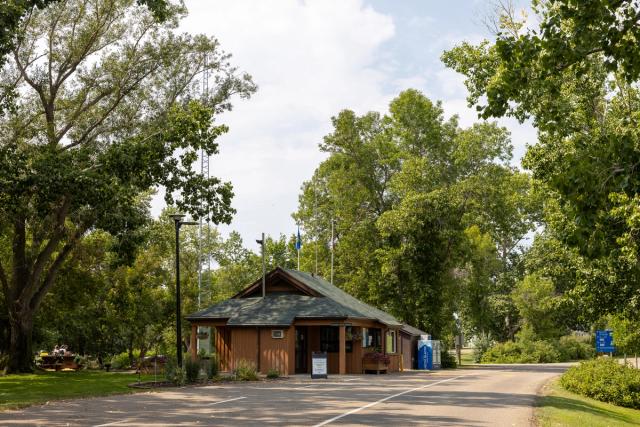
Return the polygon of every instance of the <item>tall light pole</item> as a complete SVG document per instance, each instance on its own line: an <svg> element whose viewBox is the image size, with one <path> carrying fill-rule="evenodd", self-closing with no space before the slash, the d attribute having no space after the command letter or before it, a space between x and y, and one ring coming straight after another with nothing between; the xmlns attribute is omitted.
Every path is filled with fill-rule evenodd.
<svg viewBox="0 0 640 427"><path fill-rule="evenodd" d="M181 326L181 308L180 285L180 241L179 237L180 233L180 229L182 225L195 225L198 223L183 221L185 214L174 214L169 216L174 220L175 227L176 253L176 353L178 367L182 367L182 349Z"/></svg>
<svg viewBox="0 0 640 427"><path fill-rule="evenodd" d="M262 259L262 297L264 298L266 294L266 272L265 251L265 235L266 234L262 233L262 239L256 240L256 244L257 243L261 245Z"/></svg>

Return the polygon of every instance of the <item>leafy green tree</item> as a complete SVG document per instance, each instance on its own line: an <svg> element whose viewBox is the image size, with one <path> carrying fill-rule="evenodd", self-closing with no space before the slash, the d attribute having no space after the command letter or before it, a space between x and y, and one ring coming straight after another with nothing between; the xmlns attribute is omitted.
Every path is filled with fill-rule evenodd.
<svg viewBox="0 0 640 427"><path fill-rule="evenodd" d="M134 363L134 349L139 349L139 358L144 358L148 350L161 341L163 330L171 326L174 319L174 295L169 292L169 283L172 277L166 257L161 257L151 245L141 250L131 266L120 266L111 274L110 281L114 284L109 288L108 299L109 308L123 320L119 324L119 335L126 346L130 359L130 363Z"/></svg>
<svg viewBox="0 0 640 427"><path fill-rule="evenodd" d="M315 272L317 258L318 273L328 279L330 272L330 260L331 220L335 221L334 239L336 264L335 280L353 294L366 300L372 300L375 294L369 294L369 284L378 280L379 264L373 255L382 242L375 224L376 219L390 206L388 186L393 175L400 165L395 145L385 134L385 124L378 113L370 113L358 118L352 111L344 111L332 119L334 132L326 136L320 147L321 151L331 154L329 159L319 165L310 181L304 183L299 200L299 208L293 218L301 224L304 235L301 256L301 270Z"/></svg>
<svg viewBox="0 0 640 427"><path fill-rule="evenodd" d="M556 237L551 228L547 228L541 233L536 235L532 244L523 261L527 274L532 274L544 277L552 282L558 297L557 316L556 321L565 328L573 330L589 331L591 322L600 316L599 310L593 310L598 305L591 303L589 290L593 285L593 277L590 273L589 262L579 252L575 247L569 247Z"/></svg>
<svg viewBox="0 0 640 427"><path fill-rule="evenodd" d="M0 119L0 227L3 244L12 251L0 266L0 281L7 304L11 329L9 370L13 372L30 371L32 362L32 329L34 315L54 283L59 270L89 230L101 229L115 236L122 260L130 260L132 250L141 239L135 231L147 221L146 208L136 201L139 195L159 185L166 187L165 201L197 217L209 216L214 223L229 221L233 212L230 206L231 186L214 177L206 180L192 168L200 148L210 155L217 153L217 137L228 129L224 125L212 126L213 115L231 107L230 101L233 94L248 98L256 88L248 75L238 76L215 39L176 33L175 28L184 10L179 7L170 7L165 23L157 22L150 13L130 0L105 0L97 3L78 0L67 0L30 13L19 25L20 38L12 48L13 55L1 70L2 81L11 83L3 90L21 93L14 108ZM203 102L192 101L198 93L195 78L206 69L218 84Z"/></svg>
<svg viewBox="0 0 640 427"><path fill-rule="evenodd" d="M454 311L459 311L459 284L467 259L465 228L476 225L480 233L487 234L498 250L492 254L503 272L511 267L508 261L518 250L518 243L536 223L537 205L526 198L531 189L529 177L507 166L512 152L508 132L492 123L479 123L467 129L460 129L456 118L445 120L440 104L432 102L418 91L408 89L391 102L388 115L369 113L359 117L350 111L343 111L333 119L334 130L319 147L330 155L316 170L311 180L303 185L299 208L294 217L302 226L304 232L301 268L314 271L317 252L319 274L329 278L330 238L331 221L335 220L335 283L353 294L437 335L451 329ZM511 288L503 292L508 300Z"/></svg>
<svg viewBox="0 0 640 427"><path fill-rule="evenodd" d="M0 7L0 68L4 65L6 60L6 56L11 53L16 44L21 37L20 30L21 21L27 18L38 9L42 9L61 0L11 0L3 3ZM171 7L168 0L138 0L138 4L146 5L157 20L162 21L166 20L171 15L170 11ZM17 94L11 90L0 95L0 114L7 108L11 108L13 98Z"/></svg>
<svg viewBox="0 0 640 427"><path fill-rule="evenodd" d="M478 110L484 118L512 115L522 119L531 114L538 125L551 125L552 117L564 114L562 102L552 102L551 98L560 95L566 82L566 76L571 75L579 78L587 75L594 64L602 64L607 72L620 72L622 77L629 83L637 80L640 75L640 49L637 42L640 38L640 8L635 0L597 0L586 2L579 2L571 0L534 0L532 5L534 13L540 18L539 28L526 30L523 22L515 21L504 15L499 19L501 23L495 43L483 42L477 48L465 43L442 55L445 62L468 77L467 86L470 91L470 102L478 105ZM550 109L542 109L541 102Z"/></svg>
<svg viewBox="0 0 640 427"><path fill-rule="evenodd" d="M109 301L112 253L110 252L114 241L113 237L101 231L95 231L80 242L77 248L65 263L56 278L55 292L49 292L43 300L42 305L35 318L33 339L38 348L49 351L56 345L66 344L74 352L81 354L93 354L99 356L121 351L124 345L119 332L119 324L128 320L112 310Z"/></svg>
<svg viewBox="0 0 640 427"><path fill-rule="evenodd" d="M265 247L267 259L266 260L267 268L272 269L278 267L286 269L297 269L297 254L295 248L295 236L288 237L281 233L277 239L270 236L266 238L266 243Z"/></svg>
<svg viewBox="0 0 640 427"><path fill-rule="evenodd" d="M523 327L531 329L537 339L557 338L567 332L558 323L556 317L558 299L554 285L549 279L534 275L527 275L518 285L513 293L514 300L523 321Z"/></svg>
<svg viewBox="0 0 640 427"><path fill-rule="evenodd" d="M261 273L261 258L255 253L245 248L240 234L236 232L231 232L226 240L221 241L215 253L214 258L219 266L212 273L212 281L213 285L211 302L213 303L221 301L230 297L241 290L247 285L257 279Z"/></svg>
<svg viewBox="0 0 640 427"><path fill-rule="evenodd" d="M637 122L640 103L636 82L638 78L637 34L639 6L631 1L595 1L585 4L562 0L534 3L535 10L541 17L540 31L523 31L523 23L504 20L503 29L495 44L484 42L477 46L462 44L443 55L445 63L465 75L471 104L476 104L483 117L510 115L522 120L530 116L538 130L539 143L530 147L523 162L556 208L544 218L554 237L584 258L580 271L582 278L574 292L589 317L598 312L637 312L640 303L639 256L635 242L635 213L640 185L636 168L639 160Z"/></svg>
<svg viewBox="0 0 640 427"><path fill-rule="evenodd" d="M615 316L611 316L608 320L608 324L611 328L613 332L613 339L617 352L622 353L626 356L628 354L636 354L640 353L640 322L636 319L627 318L619 315Z"/></svg>
<svg viewBox="0 0 640 427"><path fill-rule="evenodd" d="M496 293L496 285L497 277L503 268L497 253L497 246L488 233L482 233L478 226L473 225L465 230L465 235L467 239L467 252L465 269L462 275L460 296L462 301L461 308L461 316L470 335L486 336L489 334L494 335L495 324L500 323L501 319L495 316L500 313L492 308L490 296Z"/></svg>
<svg viewBox="0 0 640 427"><path fill-rule="evenodd" d="M425 140L429 154L408 158L392 182L392 192L399 200L377 223L387 241L387 246L377 252L384 261L382 269L385 282L395 286L387 288L387 299L401 317L414 324L427 325L434 334L439 335L450 325L451 312L456 311L458 272L465 262L465 224L471 226L480 216L480 212L491 209L489 205L498 201L488 196L484 178L492 177L498 171L508 171L508 167L499 163L509 161L511 148L505 130L488 123L477 124L468 129L446 132L449 126L442 121L444 142ZM438 150L431 148L432 143Z"/></svg>

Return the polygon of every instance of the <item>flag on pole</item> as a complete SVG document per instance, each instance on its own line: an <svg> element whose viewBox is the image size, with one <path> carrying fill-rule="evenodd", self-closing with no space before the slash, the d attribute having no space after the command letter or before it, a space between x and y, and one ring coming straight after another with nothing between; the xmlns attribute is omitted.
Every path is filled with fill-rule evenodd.
<svg viewBox="0 0 640 427"><path fill-rule="evenodd" d="M300 251L302 244L301 237L299 227L298 225L297 236L297 237L295 245L296 250Z"/></svg>

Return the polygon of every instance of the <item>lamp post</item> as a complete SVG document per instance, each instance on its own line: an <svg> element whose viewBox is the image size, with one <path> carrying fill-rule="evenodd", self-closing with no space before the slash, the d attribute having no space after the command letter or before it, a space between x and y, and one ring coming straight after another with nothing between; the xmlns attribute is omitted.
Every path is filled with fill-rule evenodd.
<svg viewBox="0 0 640 427"><path fill-rule="evenodd" d="M463 335L462 330L461 319L458 313L453 312L453 316L455 320L457 335L455 338L455 346L457 357L457 361L459 366L461 366L461 353L463 342Z"/></svg>
<svg viewBox="0 0 640 427"><path fill-rule="evenodd" d="M262 261L262 297L264 298L266 294L266 273L265 252L265 235L266 234L262 233L262 239L256 240L256 244L257 243L261 245Z"/></svg>
<svg viewBox="0 0 640 427"><path fill-rule="evenodd" d="M193 222L183 221L185 214L174 214L169 216L174 220L175 228L176 252L176 351L177 363L178 367L182 367L182 350L181 327L181 308L180 285L180 242L179 238L181 225L197 225Z"/></svg>

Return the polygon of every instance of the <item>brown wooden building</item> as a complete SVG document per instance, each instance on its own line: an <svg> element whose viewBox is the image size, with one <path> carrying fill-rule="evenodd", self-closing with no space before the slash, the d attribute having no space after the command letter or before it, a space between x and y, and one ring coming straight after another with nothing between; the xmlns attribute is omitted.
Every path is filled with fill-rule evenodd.
<svg viewBox="0 0 640 427"><path fill-rule="evenodd" d="M403 335L414 336L417 329L412 328L407 332L408 327L389 314L364 303L319 277L299 271L277 268L266 275L265 297L262 297L262 279L258 280L231 298L187 317L192 326L191 347L195 358L195 340L197 328L201 326L212 326L212 339L219 358L221 371L232 370L243 359L256 365L259 371L265 373L270 369L276 369L283 374L310 373L312 352L327 351L328 374L363 373L363 354L377 350L388 354L391 362L388 368L390 372L411 368L412 356L403 358L403 352L408 355L414 354L409 341L401 340L400 334L404 327Z"/></svg>
<svg viewBox="0 0 640 427"><path fill-rule="evenodd" d="M418 342L422 336L427 336L429 335L425 332L409 325L405 324L401 329L399 334L400 340L400 350L403 360L403 365L405 369L418 369Z"/></svg>

